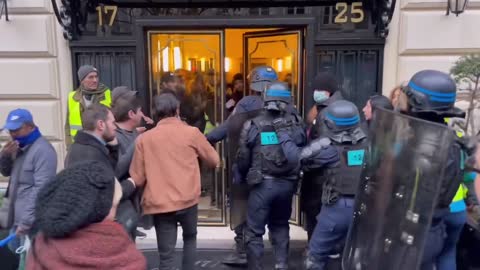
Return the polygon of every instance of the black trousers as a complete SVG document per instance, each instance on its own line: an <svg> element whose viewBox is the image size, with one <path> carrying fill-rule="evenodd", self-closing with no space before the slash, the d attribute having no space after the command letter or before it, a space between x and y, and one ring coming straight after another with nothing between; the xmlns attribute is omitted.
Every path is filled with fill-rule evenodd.
<svg viewBox="0 0 480 270"><path fill-rule="evenodd" d="M194 270L194 266L196 259L197 228L198 214L198 205L196 205L185 209L173 212L153 215L154 224L156 233L158 249L160 260L159 270L170 270L175 269L174 258L175 247L177 240L177 228L179 223L183 231L183 247L182 270Z"/></svg>

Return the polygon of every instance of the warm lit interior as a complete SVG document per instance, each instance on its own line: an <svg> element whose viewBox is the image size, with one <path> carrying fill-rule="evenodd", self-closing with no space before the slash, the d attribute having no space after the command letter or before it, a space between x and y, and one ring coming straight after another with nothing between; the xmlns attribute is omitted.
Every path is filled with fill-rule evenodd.
<svg viewBox="0 0 480 270"><path fill-rule="evenodd" d="M151 69L153 72L153 89L159 88L158 79L162 73L168 71L173 72L183 69L187 76L186 80L193 80L191 75L196 72L206 72L215 70L218 75L221 43L220 34L204 32L202 33L185 33L177 34L173 33L169 34L157 33L151 35ZM294 34L289 35L283 35L276 37L271 37L249 38L249 55L251 63L251 68L263 64L270 65L277 70L281 81L293 80L293 86L298 83L296 73L298 61L295 61L296 53L298 49L298 37ZM243 67L244 56L243 39L243 34L246 33L276 30L274 29L225 29L225 54L224 63L225 79L227 83L231 82L235 74L244 72Z"/></svg>
<svg viewBox="0 0 480 270"><path fill-rule="evenodd" d="M287 82L294 96L298 98L299 72L299 57L301 50L299 43L300 36L298 32L278 31L270 33L265 32L277 30L272 28L262 29L231 29L204 31L149 31L149 55L151 97L161 92L166 85L162 86L161 79L164 74L169 73L176 75L175 91L183 93L184 97L180 107L182 118L189 124L198 127L204 134L209 132L205 119L208 119L213 126L222 122L232 110L231 102L235 92L237 99L248 93L242 81L240 91L234 85L233 79L236 74L242 74L250 72L254 67L261 65L270 65L277 71L280 81ZM213 170L202 168L202 195L199 205L199 223L215 224L224 220L225 181L222 176ZM244 39L247 45L247 52L244 48ZM182 117L182 108L186 116Z"/></svg>

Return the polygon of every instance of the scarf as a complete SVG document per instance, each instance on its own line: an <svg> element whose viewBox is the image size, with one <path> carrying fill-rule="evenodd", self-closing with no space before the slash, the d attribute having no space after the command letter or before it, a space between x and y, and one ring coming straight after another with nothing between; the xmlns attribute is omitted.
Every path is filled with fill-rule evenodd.
<svg viewBox="0 0 480 270"><path fill-rule="evenodd" d="M38 127L35 127L35 128L32 132L25 136L19 137L15 137L15 140L18 141L20 149L28 145L33 144L36 140L42 136L42 135L39 130Z"/></svg>
<svg viewBox="0 0 480 270"><path fill-rule="evenodd" d="M79 101L85 106L84 102L83 97L87 98L91 104L100 102L100 97L103 97L105 92L108 88L103 84L99 84L98 88L94 90L85 89L81 84L79 88L81 96L79 96L80 100Z"/></svg>
<svg viewBox="0 0 480 270"><path fill-rule="evenodd" d="M75 232L71 235L65 238L48 238L47 240L41 232L36 236L27 259L27 270L60 269L104 270L145 270L147 266L145 258L136 248L136 247L120 224L112 221L105 221L92 224Z"/></svg>
<svg viewBox="0 0 480 270"><path fill-rule="evenodd" d="M82 86L84 85L80 85L80 89L83 95L98 95L104 93L107 89L107 88L104 84L100 83L98 86L98 88L94 90L86 89Z"/></svg>

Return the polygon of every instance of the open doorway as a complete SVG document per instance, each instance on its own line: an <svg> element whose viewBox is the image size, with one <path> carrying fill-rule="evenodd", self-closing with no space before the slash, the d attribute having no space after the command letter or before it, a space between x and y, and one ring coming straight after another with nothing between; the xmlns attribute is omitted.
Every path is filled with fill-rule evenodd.
<svg viewBox="0 0 480 270"><path fill-rule="evenodd" d="M253 68L260 65L270 65L277 71L280 81L286 82L291 88L297 106L301 112L303 88L303 29L294 29L264 28L231 28L200 30L147 30L149 78L149 91L150 99L168 89L175 91L181 102L181 116L186 123L199 128L205 135L224 121L233 110L240 99L249 93L246 77ZM215 144L222 161L222 169L213 170L201 167L202 194L199 206L199 223L203 225L225 225L227 221L227 207L228 171L225 153L223 149L224 143ZM295 198L292 222L299 223L298 198Z"/></svg>

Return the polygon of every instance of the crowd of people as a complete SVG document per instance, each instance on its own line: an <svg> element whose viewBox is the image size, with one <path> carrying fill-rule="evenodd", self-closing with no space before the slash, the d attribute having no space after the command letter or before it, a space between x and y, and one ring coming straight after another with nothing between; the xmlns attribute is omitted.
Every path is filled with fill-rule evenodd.
<svg viewBox="0 0 480 270"><path fill-rule="evenodd" d="M232 154L229 178L235 216L235 249L223 262L230 265L246 266L250 269L263 269L264 237L267 225L275 258L275 269L289 269L289 219L291 215L292 199L301 181L301 207L305 215L305 226L308 236L305 263L305 269L326 269L331 257L342 252L352 220L356 196L369 143L369 129L375 110L389 111L445 125L451 117L462 117L463 113L454 106L456 87L454 81L445 73L430 70L418 72L406 85L395 88L389 98L378 94L370 97L363 108L363 117L355 104L343 98L334 74L319 73L312 83L314 105L303 120L294 104L289 83L278 82L278 75L272 67L262 66L254 68L247 78L250 95L244 96L243 75L235 75L227 98L228 119L216 127L209 110L212 106L214 91L199 73L193 80L190 87L185 88L185 81L178 74L166 73L161 77L161 90L153 99L153 109L151 118L144 114L143 103L137 92L122 85L111 90L99 82L99 73L95 67L87 65L78 70L79 88L69 94L68 109L68 130L72 140L62 170L57 174L57 155L52 145L42 134L31 113L23 108L9 112L3 129L12 137L0 151L0 174L10 178L0 211L0 227L10 231L8 246L12 252L22 253L26 269L146 269L146 259L135 246L135 238L143 234L136 229L140 223L151 222L155 229L160 260L159 269L173 269L178 223L182 227L183 243L182 270L195 269L197 239L198 205L202 191L201 173L203 167L214 169L220 165L220 157L213 145L227 139ZM475 174L464 170L462 148L454 143L448 145L449 157L443 187L428 234L420 268L424 270L455 270L456 244L466 220L466 209L478 206L473 185ZM457 129L456 136L464 136Z"/></svg>

